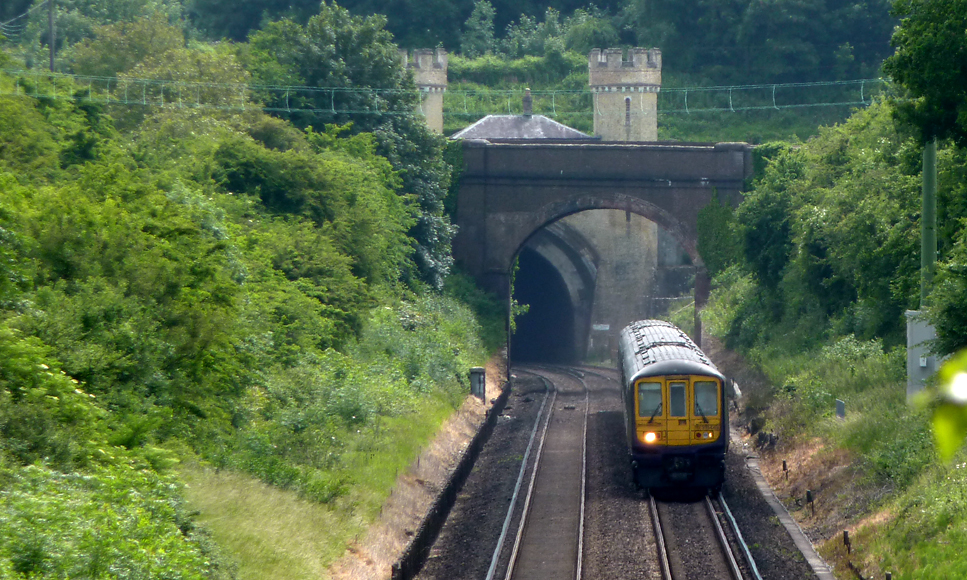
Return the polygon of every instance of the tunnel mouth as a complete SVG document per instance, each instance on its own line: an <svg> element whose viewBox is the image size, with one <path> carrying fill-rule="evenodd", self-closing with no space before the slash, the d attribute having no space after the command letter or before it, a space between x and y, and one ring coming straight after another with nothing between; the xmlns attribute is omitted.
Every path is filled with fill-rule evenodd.
<svg viewBox="0 0 967 580"><path fill-rule="evenodd" d="M573 363L576 359L575 331L575 309L562 276L553 265L536 251L525 246L519 254L517 272L514 283L514 297L518 303L529 305L528 312L516 318L516 330L511 341L510 358L513 363Z"/></svg>

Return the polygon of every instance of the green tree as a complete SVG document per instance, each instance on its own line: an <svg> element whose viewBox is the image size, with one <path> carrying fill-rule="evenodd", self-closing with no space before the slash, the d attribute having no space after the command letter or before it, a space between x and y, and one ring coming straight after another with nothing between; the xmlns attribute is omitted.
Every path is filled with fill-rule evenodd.
<svg viewBox="0 0 967 580"><path fill-rule="evenodd" d="M464 32L461 38L461 50L464 56L474 58L486 54L492 53L495 47L494 26L494 18L495 12L491 3L487 0L477 0L474 5L473 12L464 24Z"/></svg>
<svg viewBox="0 0 967 580"><path fill-rule="evenodd" d="M5 22L26 12L30 7L32 3L32 0L10 0L0 5L0 21Z"/></svg>
<svg viewBox="0 0 967 580"><path fill-rule="evenodd" d="M710 203L700 210L698 217L698 250L708 270L709 276L714 277L727 268L741 260L741 233L733 209L726 204L722 204L716 195Z"/></svg>
<svg viewBox="0 0 967 580"><path fill-rule="evenodd" d="M595 47L600 48L618 46L620 41L618 31L607 14L592 5L588 10L582 9L575 10L573 14L565 20L564 33L566 48L586 56Z"/></svg>
<svg viewBox="0 0 967 580"><path fill-rule="evenodd" d="M743 292L745 303L736 309L744 314L732 322L742 328L729 334L769 336L782 327L784 334L807 342L827 333L834 335L852 334L863 340L879 338L889 347L904 342L903 311L910 307L917 290L917 220L919 185L917 158L920 146L908 135L897 131L890 107L881 102L857 112L843 125L824 128L816 138L794 149L769 147L762 157L766 167L737 211L743 242L742 268L752 273L758 288L756 292Z"/></svg>
<svg viewBox="0 0 967 580"><path fill-rule="evenodd" d="M961 146L967 146L967 66L967 40L963 31L967 28L967 0L953 0L941 2L925 0L896 0L893 13L902 19L891 40L896 52L884 62L884 70L913 97L913 101L897 101L896 106L899 117L916 127L922 140L952 138Z"/></svg>
<svg viewBox="0 0 967 580"><path fill-rule="evenodd" d="M127 72L150 57L156 60L163 59L169 51L184 48L185 42L184 34L180 29L170 25L167 18L162 13L156 13L148 17L142 17L132 22L123 21L95 27L93 39L85 39L75 46L73 52L74 63L73 68L78 74L95 76L114 77Z"/></svg>
<svg viewBox="0 0 967 580"><path fill-rule="evenodd" d="M745 258L760 285L771 290L777 289L789 260L792 249L792 198L787 190L794 181L802 177L804 169L802 160L790 153L777 160L758 187L748 195L738 210L737 217L743 232L743 245Z"/></svg>
<svg viewBox="0 0 967 580"><path fill-rule="evenodd" d="M160 14L170 22L180 22L182 15L182 0L57 0L57 47L59 56L66 57L57 61L59 69L66 70L71 60L71 47L80 42L94 37L98 26L127 22L134 22L140 18L149 18L156 14ZM47 10L35 10L29 18L30 25L20 43L26 50L26 58L28 65L46 62L49 42L47 36ZM115 58L121 55L111 55Z"/></svg>
<svg viewBox="0 0 967 580"><path fill-rule="evenodd" d="M894 24L888 10L889 0L863 0L858 3L845 3L838 0L778 0L774 2L743 0L629 0L624 12L636 32L638 46L657 46L670 55L675 55L678 71L702 74L719 83L741 81L753 78L758 82L828 80L832 70L847 78L875 75L889 48L888 40Z"/></svg>
<svg viewBox="0 0 967 580"><path fill-rule="evenodd" d="M245 58L259 83L274 85L302 85L321 89L290 100L294 107L310 109L314 112L278 113L301 127L352 124L353 133L370 132L376 136L377 152L388 159L401 178L397 192L419 208L417 221L408 233L415 242L414 260L418 269L413 276L439 288L451 264L450 247L453 231L443 207L451 169L443 160L444 139L431 133L422 118L415 114L417 94L410 75L401 64L397 48L385 27L386 19L381 16L357 17L337 5L327 5L304 26L290 20L279 21L252 35ZM270 101L271 105L283 110L285 101Z"/></svg>
<svg viewBox="0 0 967 580"><path fill-rule="evenodd" d="M189 19L210 38L215 39L225 38L236 41L244 41L251 32L258 29L269 20L285 17L304 23L318 10L320 0L248 0L244 2L238 2L234 0L185 0L186 12Z"/></svg>

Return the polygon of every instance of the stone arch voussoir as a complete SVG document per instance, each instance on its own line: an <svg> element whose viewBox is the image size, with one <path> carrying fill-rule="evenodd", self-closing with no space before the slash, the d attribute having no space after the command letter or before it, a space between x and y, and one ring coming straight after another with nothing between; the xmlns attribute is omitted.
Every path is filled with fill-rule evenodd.
<svg viewBox="0 0 967 580"><path fill-rule="evenodd" d="M534 211L526 222L521 224L512 241L504 246L510 252L500 260L505 267L505 271L509 273L515 259L530 237L543 228L567 216L584 211L598 209L610 209L628 211L654 222L666 230L678 241L697 267L704 268L704 264L697 250L697 235L671 212L637 197L616 193L607 195L586 195L549 203Z"/></svg>

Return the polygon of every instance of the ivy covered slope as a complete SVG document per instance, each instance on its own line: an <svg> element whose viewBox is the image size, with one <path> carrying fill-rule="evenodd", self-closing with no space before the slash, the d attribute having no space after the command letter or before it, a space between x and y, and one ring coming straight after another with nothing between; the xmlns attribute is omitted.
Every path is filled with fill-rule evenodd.
<svg viewBox="0 0 967 580"><path fill-rule="evenodd" d="M482 309L500 310L455 274L442 292L432 286L447 274L414 261L422 246L412 235L434 201L419 184L437 178L420 163L448 171L441 158L420 160L406 127L374 126L371 132L333 124L294 123L262 114L254 102L244 111L105 107L73 99L2 96L0 100L0 490L0 578L212 578L233 576L232 555L199 530L183 500L179 466L199 463L250 475L321 505L358 525L373 517L399 469L467 391L466 369L487 359L476 316L456 295ZM93 42L161 42L118 72L155 78L239 82L252 74L242 63L267 61L226 46L186 45L164 21L141 20L156 35L127 36L122 23L101 29ZM315 20L316 29L338 34L363 23L336 13ZM78 46L78 61L95 68L118 52ZM2 78L3 94L29 89L29 79ZM56 94L86 93L59 79ZM438 138L417 133L435 151L443 147ZM408 176L396 169L401 159L410 159ZM432 185L446 192L445 178ZM387 50L377 34L373 45Z"/></svg>

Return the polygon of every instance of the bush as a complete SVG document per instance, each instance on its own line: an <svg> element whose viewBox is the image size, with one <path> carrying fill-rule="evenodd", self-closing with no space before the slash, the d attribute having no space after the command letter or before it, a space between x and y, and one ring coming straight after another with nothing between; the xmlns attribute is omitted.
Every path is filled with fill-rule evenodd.
<svg viewBox="0 0 967 580"><path fill-rule="evenodd" d="M198 580L226 576L203 547L205 541L193 528L174 481L147 470L138 470L123 465L98 468L87 474L66 474L35 466L1 470L4 492L0 497L0 578L92 578Z"/></svg>

